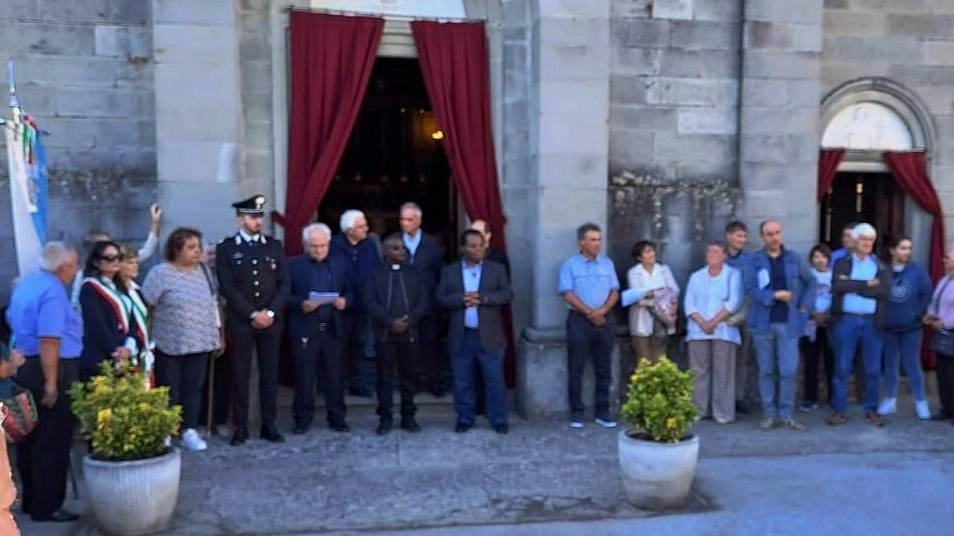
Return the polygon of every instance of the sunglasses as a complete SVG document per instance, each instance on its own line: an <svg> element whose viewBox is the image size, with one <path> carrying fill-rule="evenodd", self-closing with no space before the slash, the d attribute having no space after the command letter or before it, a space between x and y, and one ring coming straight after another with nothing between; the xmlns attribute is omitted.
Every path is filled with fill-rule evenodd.
<svg viewBox="0 0 954 536"><path fill-rule="evenodd" d="M110 262L114 262L119 261L123 259L122 255L102 255L104 256L99 256L99 259L103 261Z"/></svg>

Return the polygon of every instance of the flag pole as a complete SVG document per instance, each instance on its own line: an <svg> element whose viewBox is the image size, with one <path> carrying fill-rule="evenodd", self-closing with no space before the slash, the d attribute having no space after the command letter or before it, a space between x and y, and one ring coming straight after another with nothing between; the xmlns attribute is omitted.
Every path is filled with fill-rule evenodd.
<svg viewBox="0 0 954 536"><path fill-rule="evenodd" d="M13 61L8 61L7 68L7 75L9 95L10 95L9 104L11 111L12 124L15 128L20 124L21 116L21 111L17 95L16 94L15 69Z"/></svg>

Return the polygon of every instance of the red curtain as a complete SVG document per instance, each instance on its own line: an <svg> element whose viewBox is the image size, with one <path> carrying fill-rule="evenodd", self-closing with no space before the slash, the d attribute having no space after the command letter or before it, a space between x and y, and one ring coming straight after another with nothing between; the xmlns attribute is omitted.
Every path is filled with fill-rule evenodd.
<svg viewBox="0 0 954 536"><path fill-rule="evenodd" d="M443 145L465 209L471 219L482 219L488 222L498 248L506 250L504 227L505 221L498 182L492 133L490 83L487 47L483 23L443 23L415 20L411 25L425 85L440 128L444 131ZM508 352L505 358L505 374L509 386L513 386L515 378L515 355L510 310L505 308L504 317L508 341Z"/></svg>
<svg viewBox="0 0 954 536"><path fill-rule="evenodd" d="M943 218L939 198L927 173L926 159L924 152L886 152L883 156L886 163L895 178L906 194L910 196L915 203L933 218L930 240L929 257L929 271L932 281L937 283L943 275L943 260L945 244ZM927 349L927 343L930 339L930 335L924 338L925 343L922 358L925 367L933 369L936 365L936 356Z"/></svg>
<svg viewBox="0 0 954 536"><path fill-rule="evenodd" d="M817 198L819 204L827 197L835 178L839 165L843 159L845 154L845 149L821 149L818 165L818 175Z"/></svg>
<svg viewBox="0 0 954 536"><path fill-rule="evenodd" d="M287 192L285 215L273 213L273 218L284 227L286 253L291 255L301 252L301 231L311 220L330 184L340 159L345 149L361 105L383 31L384 19L293 11L290 16L291 93Z"/></svg>

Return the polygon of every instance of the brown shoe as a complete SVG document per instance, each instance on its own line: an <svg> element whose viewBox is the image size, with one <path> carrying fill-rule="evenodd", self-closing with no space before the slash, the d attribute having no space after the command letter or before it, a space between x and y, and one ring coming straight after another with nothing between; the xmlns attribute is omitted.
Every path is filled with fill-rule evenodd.
<svg viewBox="0 0 954 536"><path fill-rule="evenodd" d="M876 412L870 412L866 412L865 422L876 427L881 427L885 426L885 423Z"/></svg>
<svg viewBox="0 0 954 536"><path fill-rule="evenodd" d="M827 420L827 424L834 426L845 424L847 421L846 417L842 413L834 412Z"/></svg>

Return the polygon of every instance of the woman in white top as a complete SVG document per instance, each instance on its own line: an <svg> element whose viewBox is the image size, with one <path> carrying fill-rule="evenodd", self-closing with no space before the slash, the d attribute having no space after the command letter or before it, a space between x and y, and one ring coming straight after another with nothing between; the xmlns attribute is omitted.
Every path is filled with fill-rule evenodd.
<svg viewBox="0 0 954 536"><path fill-rule="evenodd" d="M690 366L695 372L695 386L694 401L698 408L700 417L712 416L718 422L722 424L733 422L735 418L735 364L737 348L742 341L738 327L729 325L726 320L742 306L743 295L740 271L725 264L726 252L723 244L715 242L708 245L706 253L707 266L693 273L688 282L684 304L687 320L687 342Z"/></svg>
<svg viewBox="0 0 954 536"><path fill-rule="evenodd" d="M633 350L636 363L644 357L655 363L665 353L669 335L675 334L675 321L679 292L679 288L669 267L657 262L657 249L655 244L649 241L639 241L633 246L632 255L637 264L630 268L627 274L629 288L645 296L629 308L629 326Z"/></svg>

